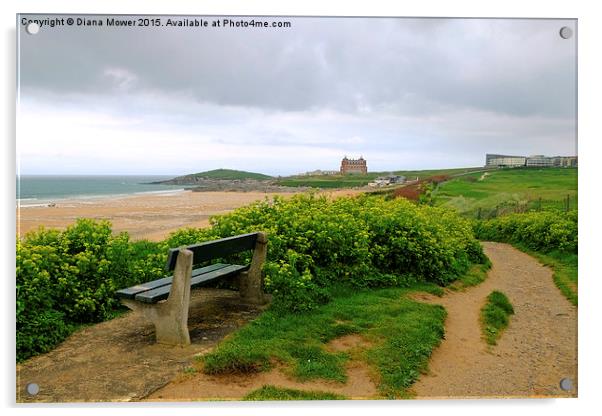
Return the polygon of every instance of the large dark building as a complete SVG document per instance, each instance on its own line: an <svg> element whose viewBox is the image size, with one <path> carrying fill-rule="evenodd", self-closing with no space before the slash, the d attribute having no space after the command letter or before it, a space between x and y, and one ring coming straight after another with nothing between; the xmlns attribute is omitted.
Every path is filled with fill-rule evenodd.
<svg viewBox="0 0 602 416"><path fill-rule="evenodd" d="M345 156L342 160L340 170L341 174L367 174L367 166L366 161L362 156L358 159L349 159Z"/></svg>

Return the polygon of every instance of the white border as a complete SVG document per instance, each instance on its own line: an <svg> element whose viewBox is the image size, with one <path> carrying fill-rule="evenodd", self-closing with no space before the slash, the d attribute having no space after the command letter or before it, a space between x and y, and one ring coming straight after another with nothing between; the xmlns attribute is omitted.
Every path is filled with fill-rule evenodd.
<svg viewBox="0 0 602 416"><path fill-rule="evenodd" d="M501 400L389 402L303 403L257 403L246 406L221 403L176 405L178 414L220 414L245 413L266 415L288 413L299 414L332 412L335 408L358 415L377 407L380 414L397 414L404 412L472 415L506 415L510 412L544 412L548 414L589 413L600 406L597 389L602 371L598 349L601 344L600 329L600 278L594 263L600 238L594 238L600 229L598 197L599 191L596 155L600 134L600 107L593 101L600 96L600 75L602 71L599 50L602 37L600 15L596 13L592 2L576 4L569 1L526 2L522 0L490 1L454 0L403 2L398 4L388 1L374 0L357 2L340 0L273 1L217 0L206 1L166 0L161 1L139 0L100 0L76 1L13 0L2 2L2 79L5 93L1 104L4 133L1 168L3 177L0 183L3 200L1 252L0 262L3 266L3 323L2 362L4 370L2 383L3 403L10 413L78 414L83 411L104 415L107 411L128 414L163 415L175 405L156 406L81 405L77 406L24 407L14 408L14 257L15 137L14 125L15 111L15 13L91 13L206 14L374 16L505 17L550 17L579 19L579 116L580 258L579 383L579 399L565 400Z"/></svg>

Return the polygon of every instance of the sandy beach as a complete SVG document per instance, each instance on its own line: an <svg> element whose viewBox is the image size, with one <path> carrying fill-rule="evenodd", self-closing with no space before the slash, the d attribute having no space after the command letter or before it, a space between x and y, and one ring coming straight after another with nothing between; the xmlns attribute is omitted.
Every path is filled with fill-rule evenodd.
<svg viewBox="0 0 602 416"><path fill-rule="evenodd" d="M209 218L214 215L226 213L253 202L278 195L289 197L294 193L234 192L200 192L184 191L177 193L132 195L111 198L77 199L56 201L55 206L34 206L17 208L17 234L21 236L30 231L35 230L40 226L63 229L75 222L77 218L88 218L111 221L115 234L126 230L134 240L146 239L156 241L163 239L172 231L185 227L204 227L209 225ZM355 189L323 192L333 196L338 196L356 194L360 192Z"/></svg>

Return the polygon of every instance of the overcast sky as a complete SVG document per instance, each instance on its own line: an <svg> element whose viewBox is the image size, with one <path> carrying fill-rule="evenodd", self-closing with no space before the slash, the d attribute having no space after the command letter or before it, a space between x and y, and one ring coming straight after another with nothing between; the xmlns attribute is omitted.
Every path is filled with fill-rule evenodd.
<svg viewBox="0 0 602 416"><path fill-rule="evenodd" d="M347 18L263 18L268 21L291 21L291 28L174 28L42 27L37 35L29 35L20 27L20 95L17 146L21 174L183 174L219 168L241 169L282 176L316 169L336 170L343 156L367 158L369 171L383 171L484 165L485 153L567 155L576 154L576 35L566 41L559 36L559 29L565 25L577 30L573 20L538 20Z"/></svg>

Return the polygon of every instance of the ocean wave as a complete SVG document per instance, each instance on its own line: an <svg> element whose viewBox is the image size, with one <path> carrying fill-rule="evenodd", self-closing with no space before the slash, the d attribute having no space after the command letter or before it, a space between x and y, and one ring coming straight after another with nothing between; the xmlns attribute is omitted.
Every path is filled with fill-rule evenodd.
<svg viewBox="0 0 602 416"><path fill-rule="evenodd" d="M186 191L185 187L176 189L161 190L149 191L141 191L130 193L101 194L91 195L78 195L64 196L53 198L21 198L16 200L16 204L17 208L47 207L53 207L59 204L63 207L66 202L72 201L79 205L93 205L99 201L111 199L118 199L136 196L150 195L163 196L171 196L179 194Z"/></svg>
<svg viewBox="0 0 602 416"><path fill-rule="evenodd" d="M51 202L39 203L25 203L25 204L18 200L16 204L17 209L18 208L23 208L42 207L51 207L56 205L56 204Z"/></svg>
<svg viewBox="0 0 602 416"><path fill-rule="evenodd" d="M186 189L182 188L180 189L168 190L148 191L143 191L135 192L134 195L152 194L157 195L163 195L167 196L180 193L186 191Z"/></svg>

